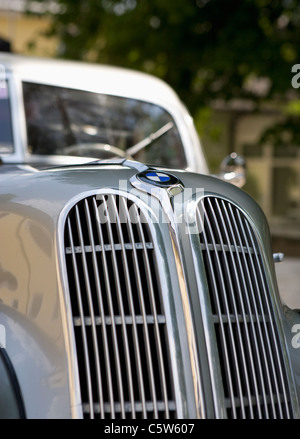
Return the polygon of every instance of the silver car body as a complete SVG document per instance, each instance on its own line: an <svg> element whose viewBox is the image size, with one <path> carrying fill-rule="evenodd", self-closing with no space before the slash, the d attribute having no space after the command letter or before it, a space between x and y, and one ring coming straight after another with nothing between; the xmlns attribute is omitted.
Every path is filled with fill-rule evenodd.
<svg viewBox="0 0 300 439"><path fill-rule="evenodd" d="M169 88L162 91L160 83L143 75L135 76L131 92L135 97L164 105L176 122L187 146L190 168L202 173L153 167L124 158L113 159L108 162L66 157L34 157L26 152L26 126L23 108L21 81L43 81L66 87L92 87L92 79L99 92L127 94L132 77L129 73L74 65L45 63L40 66L25 60L7 68L12 89L11 102L16 148L14 154L4 156L0 171L0 387L0 417L58 418L299 418L300 378L299 339L300 315L281 303L278 293L268 227L264 214L253 200L240 189L205 174L207 169L199 148L189 148L189 141L199 146L190 117ZM78 68L80 75L77 79L70 72Z"/></svg>

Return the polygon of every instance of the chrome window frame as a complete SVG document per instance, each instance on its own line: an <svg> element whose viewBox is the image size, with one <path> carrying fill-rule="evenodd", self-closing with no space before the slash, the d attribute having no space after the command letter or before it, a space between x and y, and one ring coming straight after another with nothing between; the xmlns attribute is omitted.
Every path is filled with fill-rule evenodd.
<svg viewBox="0 0 300 439"><path fill-rule="evenodd" d="M11 138L12 142L11 145L13 152L6 152L8 153L3 152L3 155L0 157L6 156L10 156L14 154L15 146L14 138L13 119L13 112L11 102L11 86L10 75L6 75L3 80L5 84L5 88L7 91L7 98L9 111L9 115L11 132ZM2 80L1 75L0 77L0 81ZM0 68L1 68L1 64L0 63ZM0 70L0 74L1 74L1 69Z"/></svg>
<svg viewBox="0 0 300 439"><path fill-rule="evenodd" d="M13 152L1 156L3 163L9 162L10 163L18 163L24 161L23 147L24 143L24 135L26 135L26 128L24 124L25 121L23 109L23 106L20 106L20 97L22 103L22 96L20 95L20 91L18 87L19 82L17 78L12 75L11 72L7 71L6 76L11 117L12 138L13 142Z"/></svg>

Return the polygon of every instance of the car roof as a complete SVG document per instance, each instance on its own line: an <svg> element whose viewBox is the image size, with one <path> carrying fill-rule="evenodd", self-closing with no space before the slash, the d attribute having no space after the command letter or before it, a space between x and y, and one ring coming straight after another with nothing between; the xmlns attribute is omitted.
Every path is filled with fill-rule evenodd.
<svg viewBox="0 0 300 439"><path fill-rule="evenodd" d="M160 79L149 74L120 67L77 61L69 61L51 58L40 58L0 52L0 64L5 70L8 75L12 73L20 78L24 81L55 85L63 87L73 88L102 93L123 96L128 96L143 100L165 102L171 105L181 105L178 96L170 86Z"/></svg>

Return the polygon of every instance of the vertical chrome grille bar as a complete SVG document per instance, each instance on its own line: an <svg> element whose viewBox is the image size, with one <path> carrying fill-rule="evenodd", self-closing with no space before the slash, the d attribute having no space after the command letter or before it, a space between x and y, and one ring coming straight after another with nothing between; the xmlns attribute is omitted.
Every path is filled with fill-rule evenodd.
<svg viewBox="0 0 300 439"><path fill-rule="evenodd" d="M79 210L77 205L75 209L76 217L76 221L79 240L79 243L82 250L81 253L81 259L83 268L84 280L88 302L88 306L90 315L91 323L92 343L95 354L94 359L96 374L95 372L96 380L96 386L101 408L103 410L102 386L101 379L101 373L100 368L98 344L96 331L95 316L92 298L91 289L88 270L87 265L86 256L84 250L84 241L82 233L82 229ZM83 325L85 324L83 319L82 324ZM94 395L93 398L94 401Z"/></svg>
<svg viewBox="0 0 300 439"><path fill-rule="evenodd" d="M259 372L258 375L261 388L262 397L264 401L264 408L266 412L266 417L269 417L269 412L267 398L267 391L265 387L265 380L263 374L263 365L265 365L267 361L267 357L265 349L265 345L262 333L260 320L261 321L256 302L255 293L255 289L248 265L247 257L248 254L250 258L251 249L248 245L247 249L247 256L240 235L241 234L233 232L238 230L237 224L230 204L226 210L229 219L228 220L234 227L232 227L232 235L235 242L235 234L236 234L238 246L241 250L242 258L239 258L241 270L246 273L245 282L245 295L248 307L248 312L250 316L254 315L255 321L258 329L255 331L253 322L253 336L258 367ZM267 370L267 383L270 383L268 372ZM263 361L262 365L261 358L260 350L262 351ZM247 292L249 293L249 298L247 293ZM251 299L251 305L249 299Z"/></svg>
<svg viewBox="0 0 300 439"><path fill-rule="evenodd" d="M124 255L123 256L126 269L126 278L128 295L129 299L130 309L131 314L133 323L133 335L135 347L134 354L135 354L138 385L140 397L142 405L142 409L143 417L147 418L145 391L143 379L143 372L140 351L137 347L139 346L134 303L132 293L131 281L130 280L128 263L125 250L124 249L124 240L122 236L122 246ZM121 201L122 205L122 209L128 228L129 241L132 245L133 253L134 267L135 277L137 284L138 292L139 296L142 296L142 284L140 275L140 271L138 269L138 259L137 257L131 221L126 203L124 198L122 196ZM146 325L145 320L142 324Z"/></svg>
<svg viewBox="0 0 300 439"><path fill-rule="evenodd" d="M151 307L154 318L155 338L156 346L158 354L158 363L159 367L160 377L162 388L162 392L164 403L164 414L166 418L169 418L169 405L167 388L165 371L163 357L161 342L158 323L157 318L157 312L155 300L154 293L150 264L147 252L144 234L142 228L141 220L138 214L138 224L141 240L143 245L143 249L144 259L146 267L147 278L149 286ZM136 213L137 215L137 209L134 204Z"/></svg>
<svg viewBox="0 0 300 439"><path fill-rule="evenodd" d="M122 418L126 418L125 411L125 405L123 385L121 366L121 362L119 354L119 346L115 322L115 316L113 308L112 299L111 301L112 295L108 293L110 312L111 312L112 324L113 335L114 341L116 365L117 371L118 384L120 399L121 414ZM116 291L119 304L119 308L121 315L123 331L126 331L126 327L125 322L124 313L121 294L120 283L118 274L118 270L116 264L116 257L114 249L114 242L109 215L111 214L106 201L105 196L102 196L101 199L106 211L108 220L107 223L109 240L111 245L112 251L112 257L114 269L113 271L113 275L116 281ZM125 341L126 354L126 358L128 354L127 349L128 347ZM102 253L105 254L104 250ZM128 361L128 358L125 359Z"/></svg>
<svg viewBox="0 0 300 439"><path fill-rule="evenodd" d="M204 206L203 205L203 209L206 213L206 219L212 242L214 250L214 255L216 260L217 274L216 272L219 281L220 295L222 299L227 319L227 323L229 331L229 335L224 342L229 344L232 352L233 363L230 368L234 367L235 374L232 374L236 381L236 392L238 396L238 404L241 409L243 419L245 416L245 411L241 379L238 361L237 345L235 341L234 334L234 330L232 321L231 317L229 301L229 296L226 292L226 285L222 268L222 264L220 260L219 253L217 250L216 242L218 242L215 233L218 233L218 222L214 215L214 211L211 205L210 199L208 199L208 204L210 208L210 214L209 216ZM210 216L215 220L214 223L214 229L211 221ZM238 317L237 319L237 325L238 323Z"/></svg>
<svg viewBox="0 0 300 439"><path fill-rule="evenodd" d="M264 261L256 234L247 218L241 210L228 201L214 196L200 199L197 210L197 217L203 227L199 235L208 284L211 308L215 324L215 330L225 397L230 404L227 408L228 417L273 418L292 418L291 396L289 388L287 364L285 364L284 341L276 325L277 313L272 297L273 293L267 282L267 276L264 271ZM201 218L201 210L203 214L203 222Z"/></svg>
<svg viewBox="0 0 300 439"><path fill-rule="evenodd" d="M97 294L97 300L99 308L100 315L102 323L101 328L102 338L101 343L103 347L105 353L104 357L106 374L105 375L107 383L110 411L113 417L114 415L114 404L113 389L111 371L111 366L110 362L108 345L106 325L105 324L105 316L102 295L103 294L100 281L100 277L96 254L95 249L94 236L93 238L91 215L89 206L87 200L85 200L85 208L87 220L90 241L92 249L93 270L94 270L96 288ZM101 418L104 419L105 417L105 411L103 401L103 395L101 395L100 410ZM97 206L94 197L93 200L93 205L92 207L95 218L98 216ZM98 235L101 243L101 231L98 230ZM96 224L99 224L98 220Z"/></svg>
<svg viewBox="0 0 300 439"><path fill-rule="evenodd" d="M252 294L252 300L256 310L257 316L257 323L260 333L260 346L263 351L263 355L264 361L263 365L268 380L264 380L268 387L268 391L265 397L266 400L269 399L271 403L273 417L277 418L276 417L276 413L274 396L272 388L271 377L272 373L270 370L270 365L272 369L271 351L269 337L266 341L264 336L267 332L267 324L264 310L262 304L260 294L260 287L256 276L254 279L254 288L255 289L251 290ZM247 237L238 210L237 212L238 222L236 222L231 206L229 206L230 212L233 219L238 229L238 224L241 229L241 236L244 238L246 247L249 254L250 266L253 273L257 273L256 272L250 252L250 248L256 249L251 246L247 239ZM268 403L266 402L265 408L268 413ZM249 274L250 278L252 279L251 275Z"/></svg>
<svg viewBox="0 0 300 439"><path fill-rule="evenodd" d="M113 261L114 271L117 287L119 303L120 311L122 319L122 324L123 332L122 330L123 339L125 350L125 356L130 400L132 417L134 418L136 417L135 410L135 403L133 387L132 374L131 360L129 350L129 345L128 341L127 328L125 322L125 316L123 304L123 300L121 290L119 274L116 255L114 248L114 240L111 228L111 220L108 215L108 222L109 232L112 248ZM110 198L115 224L117 225L117 229L118 237L121 243L122 249L122 253L123 265L125 269L125 280L128 289L129 281L129 276L126 263L127 261L126 257L126 253L124 244L119 215L116 204L115 196L111 196Z"/></svg>
<svg viewBox="0 0 300 439"><path fill-rule="evenodd" d="M253 411L251 393L245 352L242 334L242 330L239 317L238 307L235 296L235 284L230 271L222 235L216 215L219 217L223 232L225 232L225 239L227 239L226 243L229 247L230 256L232 257L232 252L223 216L217 199L214 200L216 207L216 213L210 198L208 201L214 220L218 236L218 241L221 245L226 276L225 282L227 278L227 288L229 286L231 302L235 318L237 330L237 340L232 340L233 344L237 343L237 351L240 351L241 358L241 362L236 364L236 373L239 377L240 383L245 385L249 409L250 409L250 417L253 418ZM246 416L244 405L241 403L243 417ZM243 317L246 322L245 313ZM242 365L242 370L240 375L240 369ZM238 283L238 275L236 279Z"/></svg>
<svg viewBox="0 0 300 439"><path fill-rule="evenodd" d="M95 417L94 416L94 412L93 399L91 377L87 338L86 329L84 323L84 315L79 277L74 246L72 228L70 218L68 218L67 223L68 235L71 249L72 261L75 283L76 294L78 303L79 313L80 318L82 323L81 326L81 332L83 348L86 379L86 383L89 411L91 418Z"/></svg>
<svg viewBox="0 0 300 439"><path fill-rule="evenodd" d="M102 291L98 291L100 292L99 300L102 323L102 329L104 344L105 354L106 368L109 387L109 402L111 417L115 417L114 395L113 386L113 381L111 368L111 364L109 352L109 347L106 327L105 322L105 316L103 300L102 295ZM111 295L109 277L107 263L104 250L101 253L101 257L103 268L104 280L104 284L108 293L109 310L112 323L112 327L113 339L116 340L115 332L116 332L113 320L114 320L114 316L112 304L110 299ZM93 207L94 215L96 219L96 229L99 242L102 248L104 249L104 241L103 237L97 204L95 198L93 198ZM113 351L115 356L118 361L118 354L114 351L119 347L116 345ZM98 274L99 267L97 271ZM122 389L119 390L122 392ZM100 281L100 274L99 279Z"/></svg>
<svg viewBox="0 0 300 439"><path fill-rule="evenodd" d="M262 375L262 368L256 336L255 338L255 326L254 319L249 300L248 294L244 294L247 290L247 286L245 274L242 266L241 253L238 248L242 248L241 243L237 243L231 222L228 214L228 210L223 200L221 200L221 207L218 205L222 217L223 225L230 251L230 255L236 282L237 282L241 308L244 321L249 317L250 325L251 327L248 331L248 326L245 325L246 338L248 347L250 352L249 360L250 362L249 372L253 384L256 401L260 401L258 379L256 376L256 369L253 358L256 356L258 367L258 376L263 384ZM257 404L258 418L262 418L262 414L260 404ZM233 251L230 245L231 239L233 243L237 262L235 262ZM265 392L263 392L263 396L265 399ZM252 414L253 416L253 409Z"/></svg>
<svg viewBox="0 0 300 439"><path fill-rule="evenodd" d="M146 348L147 356L147 362L149 370L150 390L153 403L154 418L158 418L158 408L156 392L155 385L154 372L152 364L152 356L150 344L150 339L148 329L146 322L147 320L145 304L143 294L140 294L139 297L140 304L144 323L143 327L144 331L144 339ZM135 205L133 205L134 211L134 217L138 225L140 219L139 214ZM139 228L140 239L143 234L141 232L141 228ZM143 249L145 252L144 248Z"/></svg>
<svg viewBox="0 0 300 439"><path fill-rule="evenodd" d="M271 333L271 337L273 346L275 351L276 363L278 366L278 373L276 372L273 361L272 364L272 370L274 374L274 378L278 403L279 413L280 411L280 417L283 418L283 414L281 401L282 401L281 395L279 387L281 387L281 391L283 392L284 402L284 406L288 409L288 400L285 385L280 386L279 379L280 377L280 382L284 384L283 369L282 360L279 353L278 340L277 342L276 332L273 319L270 319ZM260 277L268 313L271 317L272 313L271 308L267 292L265 276L263 275L260 262L258 259L257 253L255 253L255 257ZM253 237L251 232L249 228L249 224L246 223L247 230L250 237L251 243L254 247ZM278 376L279 372L279 378Z"/></svg>
<svg viewBox="0 0 300 439"><path fill-rule="evenodd" d="M218 288L215 276L211 274L214 273L214 265L213 265L211 253L209 249L210 248L205 226L204 226L207 221L207 215L204 204L201 200L202 209L204 216L203 221L198 208L197 210L197 217L198 221L201 225L200 230L202 230L203 240L207 250L206 254L208 261L209 269L207 273L211 280L212 286L215 303L219 322L222 341L223 341L222 346L225 362L225 368L229 371L230 369L229 354L227 346L226 339L224 323L222 316L221 306L220 304ZM230 399L233 412L236 418L236 410L235 399L232 380L230 372L226 376Z"/></svg>
<svg viewBox="0 0 300 439"><path fill-rule="evenodd" d="M112 295L109 277L108 263L106 258L105 245L101 225L101 221L99 217L97 204L94 198L93 200L94 211L97 219L97 232L101 248L102 248L101 255L102 262L104 275L104 281L107 292L106 296L107 298L110 318L111 320L111 331L113 342L113 353L115 361L113 363L115 366L115 372L117 376L117 380L118 384L117 389L115 393L117 392L119 396L121 413L124 418L125 414L124 401L123 391L123 387L120 368L120 361L119 354L118 341L116 332L115 317L112 301ZM111 416L115 418L115 396L113 401L110 399L110 404ZM106 354L108 362L110 357L108 348ZM102 324L104 327L105 323L105 316ZM114 396L111 391L110 397ZM112 378L110 375L110 381Z"/></svg>

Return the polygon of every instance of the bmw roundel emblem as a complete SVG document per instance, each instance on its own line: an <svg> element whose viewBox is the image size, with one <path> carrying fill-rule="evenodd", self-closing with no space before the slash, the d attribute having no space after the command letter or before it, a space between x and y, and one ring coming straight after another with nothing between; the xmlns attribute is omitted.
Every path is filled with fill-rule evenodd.
<svg viewBox="0 0 300 439"><path fill-rule="evenodd" d="M171 177L168 175L163 173L157 172L151 171L153 172L147 172L145 175L145 177L149 180L160 183L165 183L170 181Z"/></svg>
<svg viewBox="0 0 300 439"><path fill-rule="evenodd" d="M171 174L158 171L149 169L147 170L142 172L137 175L138 179L146 183L161 187L167 187L175 185L180 183L178 179L178 178Z"/></svg>

